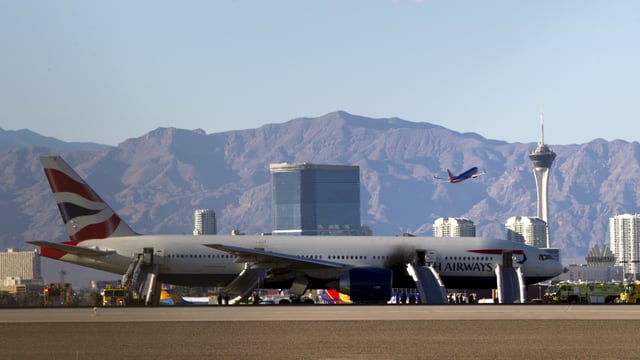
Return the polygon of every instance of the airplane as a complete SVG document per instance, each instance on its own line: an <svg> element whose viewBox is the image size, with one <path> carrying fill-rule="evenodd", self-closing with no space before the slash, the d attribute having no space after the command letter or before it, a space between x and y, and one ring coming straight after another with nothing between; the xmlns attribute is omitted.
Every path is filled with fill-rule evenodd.
<svg viewBox="0 0 640 360"><path fill-rule="evenodd" d="M434 175L434 179L440 180L447 181L451 183L459 183L467 179L472 178L476 178L481 175L485 174L485 172L479 172L478 167L473 167L456 176L447 168L448 178L444 178Z"/></svg>
<svg viewBox="0 0 640 360"><path fill-rule="evenodd" d="M289 293L302 295L307 289L334 289L349 296L354 303L385 303L390 299L392 287L416 287L415 283L406 270L407 263L418 262L437 270L446 288L496 288L495 268L508 258L513 258L520 268L527 285L547 280L561 274L563 266L542 249L507 240L472 237L444 238L424 237L364 236L186 235L143 235L136 232L102 200L96 192L59 156L42 156L40 160L70 239L61 243L46 241L29 241L40 248L41 256L121 275L127 274L136 256L148 256L157 280L155 296L159 297L161 283L188 286L218 286L236 294L251 293L258 285L265 289L289 289Z"/></svg>

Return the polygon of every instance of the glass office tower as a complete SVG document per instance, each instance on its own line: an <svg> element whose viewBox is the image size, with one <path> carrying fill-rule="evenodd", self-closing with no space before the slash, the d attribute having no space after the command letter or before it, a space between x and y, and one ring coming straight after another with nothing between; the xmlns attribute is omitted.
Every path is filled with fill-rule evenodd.
<svg viewBox="0 0 640 360"><path fill-rule="evenodd" d="M360 196L359 167L342 165L324 165L305 163L283 163L269 165L272 176L272 235L360 235Z"/></svg>

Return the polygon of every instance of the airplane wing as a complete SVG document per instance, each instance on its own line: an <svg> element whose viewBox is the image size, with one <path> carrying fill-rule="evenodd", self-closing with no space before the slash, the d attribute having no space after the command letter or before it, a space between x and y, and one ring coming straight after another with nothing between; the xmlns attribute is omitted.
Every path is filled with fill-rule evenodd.
<svg viewBox="0 0 640 360"><path fill-rule="evenodd" d="M83 247L58 243L49 242L45 241L33 241L28 243L44 248L60 251L80 256L84 256L95 257L105 256L115 252L114 250L101 250Z"/></svg>
<svg viewBox="0 0 640 360"><path fill-rule="evenodd" d="M306 270L327 268L338 269L347 268L351 266L349 265L337 262L309 258L287 254L234 246L219 244L202 244L205 246L231 254L239 257L238 262L252 262L262 267L288 267L300 270Z"/></svg>

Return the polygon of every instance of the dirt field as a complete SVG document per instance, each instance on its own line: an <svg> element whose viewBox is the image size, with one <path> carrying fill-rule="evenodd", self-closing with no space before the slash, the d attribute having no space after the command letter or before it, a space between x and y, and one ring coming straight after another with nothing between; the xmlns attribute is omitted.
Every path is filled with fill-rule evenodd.
<svg viewBox="0 0 640 360"><path fill-rule="evenodd" d="M0 359L8 360L19 359L107 359L111 360L130 359L528 359L638 359L637 335L640 327L640 321L598 320L512 320L426 321L281 321L203 322L51 323L0 323Z"/></svg>

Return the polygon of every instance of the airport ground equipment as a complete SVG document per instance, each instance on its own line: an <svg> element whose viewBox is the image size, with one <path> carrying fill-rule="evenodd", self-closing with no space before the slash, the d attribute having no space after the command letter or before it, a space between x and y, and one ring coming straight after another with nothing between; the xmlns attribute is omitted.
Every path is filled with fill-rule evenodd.
<svg viewBox="0 0 640 360"><path fill-rule="evenodd" d="M622 292L620 294L620 299L619 299L621 303L634 304L640 304L640 281L634 281L629 283L624 283Z"/></svg>
<svg viewBox="0 0 640 360"><path fill-rule="evenodd" d="M127 306L130 302L130 293L129 289L125 286L119 286L113 287L109 285L103 289L102 294L102 306Z"/></svg>
<svg viewBox="0 0 640 360"><path fill-rule="evenodd" d="M122 278L122 287L128 290L128 303L133 303L149 305L152 304L157 305L160 296L158 288L157 278L159 270L158 260L162 260L162 251L154 248L145 248L140 252L135 253L132 257L128 268Z"/></svg>
<svg viewBox="0 0 640 360"><path fill-rule="evenodd" d="M43 289L43 296L44 306L50 307L59 306L70 306L74 305L75 293L71 285L67 283L52 283Z"/></svg>
<svg viewBox="0 0 640 360"><path fill-rule="evenodd" d="M589 283L573 283L564 282L550 285L545 293L545 297L550 301L556 303L609 303L609 304L617 302L620 297L621 292L625 289L623 284Z"/></svg>

